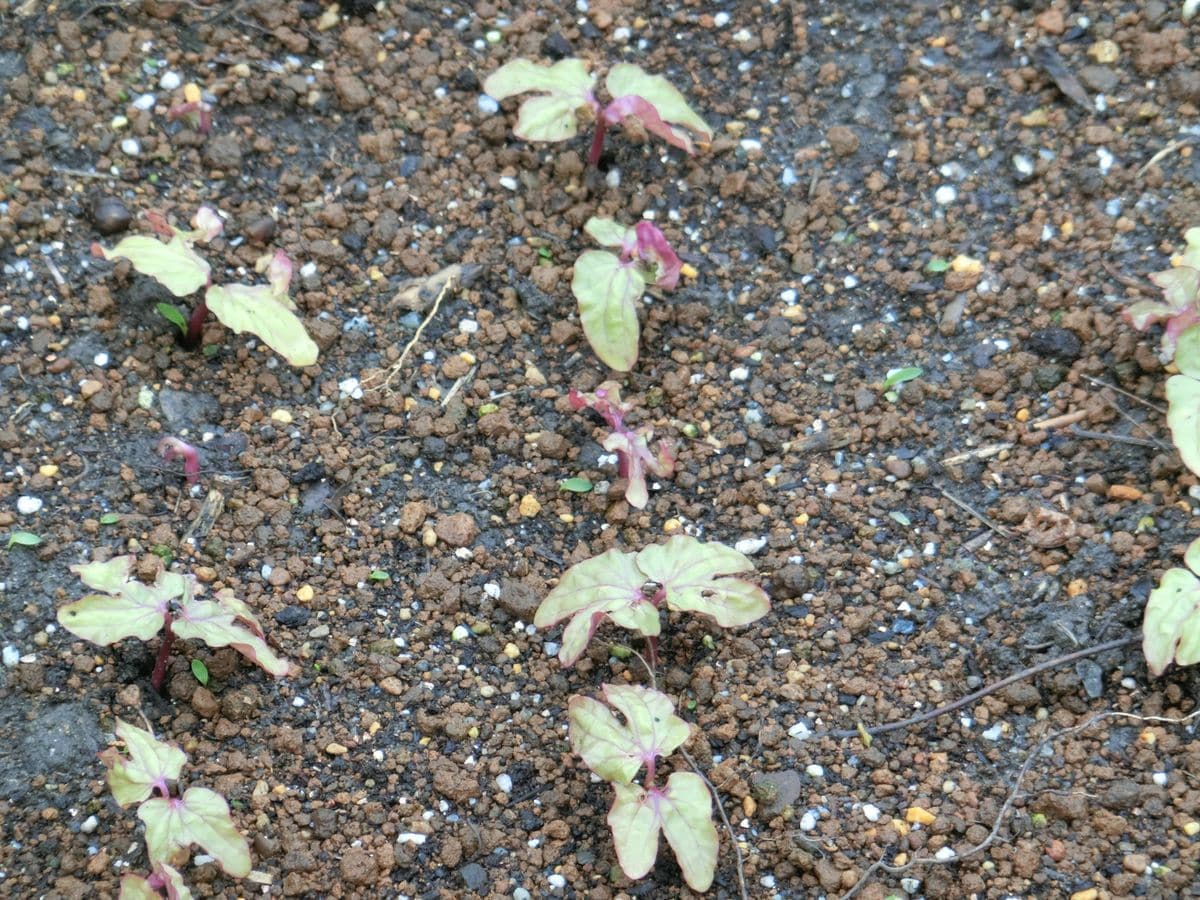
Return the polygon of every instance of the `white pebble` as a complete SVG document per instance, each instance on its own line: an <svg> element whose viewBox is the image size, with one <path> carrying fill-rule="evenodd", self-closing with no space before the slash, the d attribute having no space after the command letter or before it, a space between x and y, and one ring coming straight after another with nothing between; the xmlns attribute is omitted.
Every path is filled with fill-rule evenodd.
<svg viewBox="0 0 1200 900"><path fill-rule="evenodd" d="M547 657L556 657L560 649L559 643L551 641L546 641L543 646L544 651Z"/></svg>
<svg viewBox="0 0 1200 900"><path fill-rule="evenodd" d="M304 698L298 696L293 699L292 703L293 707L300 708L305 706L306 702Z"/></svg>
<svg viewBox="0 0 1200 900"><path fill-rule="evenodd" d="M745 367L736 367L730 371L730 378L734 381L746 381L749 377L749 370Z"/></svg>
<svg viewBox="0 0 1200 900"><path fill-rule="evenodd" d="M1155 772L1152 777L1155 784L1161 787L1165 787L1168 782L1168 776L1166 772Z"/></svg>
<svg viewBox="0 0 1200 900"><path fill-rule="evenodd" d="M553 889L564 889L566 886L566 880L563 875L555 873L549 876L547 880Z"/></svg>
<svg viewBox="0 0 1200 900"><path fill-rule="evenodd" d="M155 94L147 93L138 96L132 105L137 109L144 111L149 111L153 109L156 102Z"/></svg>
<svg viewBox="0 0 1200 900"><path fill-rule="evenodd" d="M799 740L807 740L812 734L811 729L803 722L799 722L788 729L788 735L793 738Z"/></svg>
<svg viewBox="0 0 1200 900"><path fill-rule="evenodd" d="M1105 148L1102 147L1097 149L1096 154L1099 161L1099 169L1102 174L1107 174L1115 160L1113 154Z"/></svg>
<svg viewBox="0 0 1200 900"><path fill-rule="evenodd" d="M356 400L363 398L363 392L359 380L354 377L350 377L339 382L339 389L343 396Z"/></svg>
<svg viewBox="0 0 1200 900"><path fill-rule="evenodd" d="M469 319L463 319L458 324L458 329L461 334L472 334L477 333L479 329L479 325L475 320Z"/></svg>
<svg viewBox="0 0 1200 900"><path fill-rule="evenodd" d="M90 815L80 826L80 832L87 834L91 834L95 832L98 826L99 822L98 818L94 815Z"/></svg>
<svg viewBox="0 0 1200 900"><path fill-rule="evenodd" d="M614 189L620 186L621 178L620 170L614 167L608 171L605 180L607 186Z"/></svg>
<svg viewBox="0 0 1200 900"><path fill-rule="evenodd" d="M859 282L856 276L850 275L844 276L843 283L845 288L850 289L856 287Z"/></svg>
<svg viewBox="0 0 1200 900"><path fill-rule="evenodd" d="M810 831L814 830L818 821L817 815L811 810L804 813L800 821L800 829L803 831Z"/></svg>
<svg viewBox="0 0 1200 900"><path fill-rule="evenodd" d="M499 111L499 103L493 98L486 94L481 94L477 101L477 106L480 111L486 115L492 115Z"/></svg>
<svg viewBox="0 0 1200 900"><path fill-rule="evenodd" d="M997 741L1001 738L1002 730L1001 723L997 723L982 733L982 738L992 741Z"/></svg>
<svg viewBox="0 0 1200 900"><path fill-rule="evenodd" d="M864 804L862 810L864 817L871 822L877 822L881 816L881 810L876 806L872 804Z"/></svg>
<svg viewBox="0 0 1200 900"><path fill-rule="evenodd" d="M93 359L95 365L101 367L107 366L109 364L110 358L108 354L104 352L96 353Z"/></svg>
<svg viewBox="0 0 1200 900"><path fill-rule="evenodd" d="M735 545L735 549L739 552L746 555L753 555L761 551L767 545L767 538L761 537L759 538L749 538L738 541Z"/></svg>
<svg viewBox="0 0 1200 900"><path fill-rule="evenodd" d="M957 191L952 185L942 185L935 191L934 200L940 205L948 205L954 202L957 198Z"/></svg>
<svg viewBox="0 0 1200 900"><path fill-rule="evenodd" d="M513 891L512 900L532 900L532 895L525 887L518 887Z"/></svg>
<svg viewBox="0 0 1200 900"><path fill-rule="evenodd" d="M941 847L935 854L935 859L942 861L947 861L955 857L955 851L949 847Z"/></svg>
<svg viewBox="0 0 1200 900"><path fill-rule="evenodd" d="M471 634L470 630L465 625L459 624L453 630L451 636L453 640L458 641L466 640Z"/></svg>
<svg viewBox="0 0 1200 900"><path fill-rule="evenodd" d="M502 773L496 777L496 782L497 786L501 792L508 794L512 792L513 782L511 776L505 773Z"/></svg>
<svg viewBox="0 0 1200 900"><path fill-rule="evenodd" d="M300 269L300 276L303 278L310 278L317 274L317 267L314 261L309 261L302 265Z"/></svg>
<svg viewBox="0 0 1200 900"><path fill-rule="evenodd" d="M813 778L824 778L824 771L822 766L815 764L809 764L806 768L806 774Z"/></svg>
<svg viewBox="0 0 1200 900"><path fill-rule="evenodd" d="M23 515L31 515L36 513L43 507L43 502L40 498L31 496L22 496L18 498L17 507L18 512Z"/></svg>
<svg viewBox="0 0 1200 900"><path fill-rule="evenodd" d="M399 834L396 842L399 844L412 844L416 846L421 846L427 841L427 835L413 832Z"/></svg>
<svg viewBox="0 0 1200 900"><path fill-rule="evenodd" d="M0 654L4 666L9 667L16 666L20 658L20 654L17 648L11 645L6 645Z"/></svg>
<svg viewBox="0 0 1200 900"><path fill-rule="evenodd" d="M623 26L613 30L613 40L619 43L623 43L628 41L631 35L631 29Z"/></svg>
<svg viewBox="0 0 1200 900"><path fill-rule="evenodd" d="M739 144L743 151L750 154L761 152L762 148L760 140L747 138L740 141Z"/></svg>
<svg viewBox="0 0 1200 900"><path fill-rule="evenodd" d="M160 79L159 86L165 90L174 90L179 87L182 82L181 77L176 73L172 71L166 71Z"/></svg>
<svg viewBox="0 0 1200 900"><path fill-rule="evenodd" d="M1027 157L1021 154L1017 154L1012 157L1012 162L1014 167L1018 173L1024 176L1029 176L1033 174L1034 170L1034 163Z"/></svg>
<svg viewBox="0 0 1200 900"><path fill-rule="evenodd" d="M753 36L749 30L743 28L738 31L732 36L734 41L741 43L749 41Z"/></svg>
<svg viewBox="0 0 1200 900"><path fill-rule="evenodd" d="M128 138L121 141L120 145L122 152L128 156L135 157L139 155L140 151L140 146L138 141L132 138Z"/></svg>
<svg viewBox="0 0 1200 900"><path fill-rule="evenodd" d="M760 883L764 888L773 889L776 887L776 878L772 875L765 875L760 878Z"/></svg>
<svg viewBox="0 0 1200 900"><path fill-rule="evenodd" d="M516 179L510 176L503 176L498 179L500 186L514 192L517 188L518 184Z"/></svg>
<svg viewBox="0 0 1200 900"><path fill-rule="evenodd" d="M789 306L795 304L797 297L797 291L794 289L787 289L780 293L780 299Z"/></svg>
<svg viewBox="0 0 1200 900"><path fill-rule="evenodd" d="M730 15L726 12L722 11L715 14L713 18L714 27L723 28L730 22Z"/></svg>

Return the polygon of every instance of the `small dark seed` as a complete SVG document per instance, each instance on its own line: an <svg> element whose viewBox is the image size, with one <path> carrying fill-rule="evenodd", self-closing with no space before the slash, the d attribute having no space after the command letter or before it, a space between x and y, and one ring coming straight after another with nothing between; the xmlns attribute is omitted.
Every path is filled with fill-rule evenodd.
<svg viewBox="0 0 1200 900"><path fill-rule="evenodd" d="M254 243L265 244L272 240L276 233L277 226L275 220L268 216L262 216L250 221L244 229L247 239Z"/></svg>
<svg viewBox="0 0 1200 900"><path fill-rule="evenodd" d="M119 199L107 197L97 199L92 207L92 217L95 229L103 235L111 235L124 231L129 227L132 217L126 205Z"/></svg>

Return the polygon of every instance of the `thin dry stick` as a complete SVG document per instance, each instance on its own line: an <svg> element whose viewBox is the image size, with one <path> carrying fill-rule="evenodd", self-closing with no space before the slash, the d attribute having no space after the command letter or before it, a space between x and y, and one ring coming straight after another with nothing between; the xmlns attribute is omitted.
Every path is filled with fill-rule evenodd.
<svg viewBox="0 0 1200 900"><path fill-rule="evenodd" d="M872 875L877 871L882 870L894 875L903 873L917 866L951 864L980 853L996 840L1005 817L1019 795L1021 786L1034 760L1046 745L1063 737L1082 731L1107 718L1128 718L1143 722L1159 722L1167 724L1181 725L1200 715L1200 709L1178 719L1155 716L1141 716L1134 714L1108 710L1094 715L1082 724L1055 732L1041 739L1029 751L1014 781L1013 786L996 818L988 835L978 845L945 860L928 857L914 859L902 866L897 867L886 865L882 858L872 863L860 879L840 900L850 900L868 884Z"/></svg>
<svg viewBox="0 0 1200 900"><path fill-rule="evenodd" d="M410 340L405 346L399 359L390 366L380 388L385 389L389 387L394 379L398 377L409 354L421 337L424 330L436 315L445 296L455 284L455 279L451 278L446 281L436 297L428 314L418 327ZM364 378L364 387L368 386Z"/></svg>
<svg viewBox="0 0 1200 900"><path fill-rule="evenodd" d="M1114 391L1124 396L1133 401L1156 411L1163 415L1167 414L1165 409L1125 390L1115 385L1110 384L1094 377L1084 374L1083 378L1094 384Z"/></svg>
<svg viewBox="0 0 1200 900"><path fill-rule="evenodd" d="M941 459L943 465L958 465L971 460L980 460L989 458L1013 447L1013 442L1002 442L1002 443L981 447Z"/></svg>
<svg viewBox="0 0 1200 900"><path fill-rule="evenodd" d="M1135 176L1140 178L1148 169L1172 153L1186 146L1190 145L1194 142L1192 138L1174 139L1156 153L1144 164L1136 171Z"/></svg>
<svg viewBox="0 0 1200 900"><path fill-rule="evenodd" d="M1072 435L1080 438L1107 441L1157 449L1164 449L1161 443L1153 440L1112 433L1097 432L1083 429L1072 425L1069 431Z"/></svg>
<svg viewBox="0 0 1200 900"><path fill-rule="evenodd" d="M947 499L979 520L989 528L999 535L1007 539L1012 539L1013 535L1009 530L991 520L991 519L965 502L959 499L945 490L946 489L939 488L940 493Z"/></svg>
<svg viewBox="0 0 1200 900"><path fill-rule="evenodd" d="M1045 430L1062 427L1075 424L1089 417L1091 410L1076 410L1076 411L1045 419L1031 425L1032 430Z"/></svg>
<svg viewBox="0 0 1200 900"><path fill-rule="evenodd" d="M1027 679L1047 670L1135 642L1138 636L1131 635L1079 650L1037 664L991 684L946 705L910 718L865 729L867 735L876 736L927 722L971 704L1011 684ZM847 738L859 736L861 731L855 729L832 731L812 736L819 737Z"/></svg>

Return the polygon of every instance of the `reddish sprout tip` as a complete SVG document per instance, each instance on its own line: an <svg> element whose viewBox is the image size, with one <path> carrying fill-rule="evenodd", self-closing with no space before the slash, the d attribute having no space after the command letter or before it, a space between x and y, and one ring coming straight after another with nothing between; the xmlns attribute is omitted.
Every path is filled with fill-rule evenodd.
<svg viewBox="0 0 1200 900"><path fill-rule="evenodd" d="M200 465L198 449L176 437L168 436L161 439L158 445L158 452L167 462L171 462L178 458L182 459L186 482L190 485L197 483L199 479Z"/></svg>

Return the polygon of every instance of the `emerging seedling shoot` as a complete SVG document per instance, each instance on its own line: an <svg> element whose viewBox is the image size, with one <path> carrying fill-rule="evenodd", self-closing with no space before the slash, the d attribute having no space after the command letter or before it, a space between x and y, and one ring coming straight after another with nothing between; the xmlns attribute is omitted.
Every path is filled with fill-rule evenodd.
<svg viewBox="0 0 1200 900"><path fill-rule="evenodd" d="M177 785L186 756L178 747L160 741L150 732L117 719L116 735L125 744L125 755L112 746L99 755L108 770L108 782L114 798L122 808L138 803L138 818L144 823L147 853L152 869L150 876L127 875L122 879L121 900L159 900L161 890L170 898L191 896L178 870L188 859L191 845L199 845L230 875L243 878L250 873L251 862L248 844L234 826L226 800L211 789L191 786L181 793Z"/></svg>
<svg viewBox="0 0 1200 900"><path fill-rule="evenodd" d="M187 319L182 338L184 346L195 347L201 343L204 322L210 312L223 324L237 333L248 332L254 334L294 366L307 366L317 362L318 349L296 314L297 307L288 294L293 264L282 250L262 256L256 263L256 271L267 275L268 285L212 285L210 265L194 250L194 244L211 242L223 229L223 222L215 210L202 205L192 220L193 230L175 228L160 213L148 213L147 218L155 232L166 241L145 235L133 235L125 238L109 251L97 243L92 245L92 254L105 259L128 259L135 270L158 281L176 297L186 297L203 288L204 294ZM182 318L169 317L178 324Z"/></svg>
<svg viewBox="0 0 1200 900"><path fill-rule="evenodd" d="M572 748L592 771L612 784L616 796L608 816L620 867L629 878L639 879L649 872L657 857L660 830L674 852L688 886L701 893L711 887L718 854L718 835L712 819L712 800L703 779L693 772L673 772L662 787L658 783L657 760L667 757L687 740L690 726L675 714L672 699L655 690L641 686L606 684L602 686L605 703L582 696L573 696L567 705ZM615 716L609 706L623 714L624 723ZM645 774L640 784L634 780L643 769Z"/></svg>
<svg viewBox="0 0 1200 900"><path fill-rule="evenodd" d="M602 362L619 371L631 371L637 359L640 330L636 305L650 284L669 290L677 285L682 267L681 261L659 229L650 221L641 221L632 229L611 220L592 217L583 229L603 246L618 248L617 252L586 250L575 262L571 288L578 301L582 326L587 339Z"/></svg>
<svg viewBox="0 0 1200 900"><path fill-rule="evenodd" d="M632 430L623 420L633 407L621 401L619 386L614 382L604 382L594 393L584 394L573 388L569 392L569 401L575 410L590 408L602 417L613 431L602 442L603 448L617 455L619 475L627 480L625 496L631 506L642 510L648 502L649 496L646 480L647 473L664 478L673 475L675 462L672 443L665 439L658 441L657 450L651 450L650 444L654 431L647 425Z"/></svg>
<svg viewBox="0 0 1200 900"><path fill-rule="evenodd" d="M164 632L151 677L152 687L161 693L165 683L169 656L175 638L200 640L214 648L230 646L275 677L285 677L289 670L288 662L275 654L265 642L262 627L247 605L227 591L218 592L215 600L197 600L194 595L196 578L159 570L153 584L145 584L132 573L136 558L127 554L107 561L71 566L88 587L101 591L59 609L57 619L71 633L100 645L111 645L131 636L147 642L160 632Z"/></svg>
<svg viewBox="0 0 1200 900"><path fill-rule="evenodd" d="M662 76L648 74L636 65L621 63L610 68L605 86L613 100L603 106L593 92L595 77L588 73L582 60L571 58L546 66L523 58L510 61L488 77L483 86L485 93L498 100L531 92L539 94L522 103L514 133L525 141L554 142L569 140L577 134L579 115L590 115L596 124L588 161L593 167L599 162L607 129L631 119L639 121L646 131L691 154L696 152L693 136L707 144L712 138L712 130L688 104L683 95Z"/></svg>

